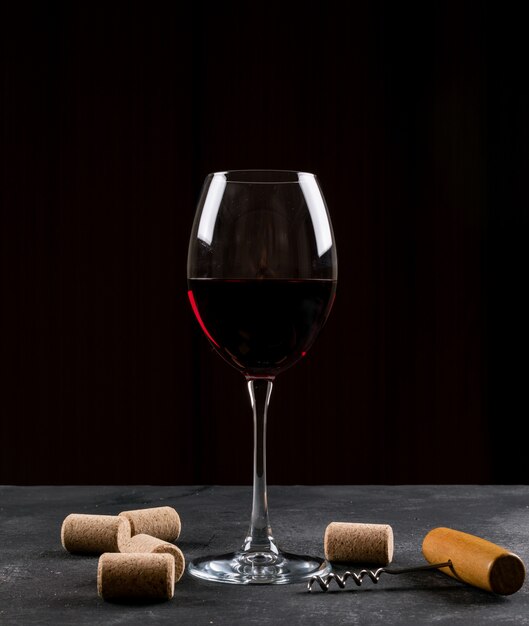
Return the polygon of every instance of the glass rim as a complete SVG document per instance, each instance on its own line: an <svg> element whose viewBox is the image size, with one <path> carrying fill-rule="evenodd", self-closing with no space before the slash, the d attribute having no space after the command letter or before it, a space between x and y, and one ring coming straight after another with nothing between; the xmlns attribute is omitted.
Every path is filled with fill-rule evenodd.
<svg viewBox="0 0 529 626"><path fill-rule="evenodd" d="M316 179L316 175L309 172L297 170L263 169L236 169L232 170L228 170L212 172L206 178L223 177L226 183L251 184L299 184L301 176L309 176Z"/></svg>

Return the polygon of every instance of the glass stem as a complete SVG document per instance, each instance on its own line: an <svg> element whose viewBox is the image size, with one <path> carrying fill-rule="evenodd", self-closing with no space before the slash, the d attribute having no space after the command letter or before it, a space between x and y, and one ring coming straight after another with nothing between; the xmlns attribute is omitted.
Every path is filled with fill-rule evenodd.
<svg viewBox="0 0 529 626"><path fill-rule="evenodd" d="M252 512L250 528L242 548L246 552L272 552L277 554L278 550L273 538L268 515L266 465L266 428L268 407L273 385L272 379L248 379L248 388L253 411L254 431L254 467Z"/></svg>

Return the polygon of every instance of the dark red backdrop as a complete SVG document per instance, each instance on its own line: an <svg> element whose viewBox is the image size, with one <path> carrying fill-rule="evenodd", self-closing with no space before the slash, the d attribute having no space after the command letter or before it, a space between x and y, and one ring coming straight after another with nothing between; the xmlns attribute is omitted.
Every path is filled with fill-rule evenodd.
<svg viewBox="0 0 529 626"><path fill-rule="evenodd" d="M333 218L340 260L338 297L327 326L306 360L279 378L272 398L269 437L269 480L284 483L529 482L525 444L518 430L527 413L527 266L529 103L526 83L527 39L520 16L486 10L482 2L424 3L421 9L368 1L351 4L348 15L327 1L314 11L294 3L189 3L187 10L163 3L24 2L2 7L1 176L0 483L248 483L251 475L251 417L243 378L212 353L193 318L186 299L186 245L202 180L209 171L237 168L285 168L317 172Z"/></svg>

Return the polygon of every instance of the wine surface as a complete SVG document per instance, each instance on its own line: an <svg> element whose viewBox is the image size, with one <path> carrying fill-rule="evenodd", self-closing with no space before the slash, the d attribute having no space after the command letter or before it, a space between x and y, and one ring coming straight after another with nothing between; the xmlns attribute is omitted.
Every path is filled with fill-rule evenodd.
<svg viewBox="0 0 529 626"><path fill-rule="evenodd" d="M336 289L336 280L322 280L241 279L237 280L213 279L190 279L188 295L195 315L202 329L219 354L233 366L248 376L272 376L289 367L304 356L314 341L327 318L333 302Z"/></svg>

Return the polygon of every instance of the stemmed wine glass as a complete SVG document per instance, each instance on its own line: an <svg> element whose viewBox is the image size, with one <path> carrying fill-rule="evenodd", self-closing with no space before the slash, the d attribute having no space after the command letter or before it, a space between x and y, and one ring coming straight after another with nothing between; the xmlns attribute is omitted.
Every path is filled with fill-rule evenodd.
<svg viewBox="0 0 529 626"><path fill-rule="evenodd" d="M241 170L212 173L207 177L200 197L190 239L188 258L188 296L195 316L210 343L225 360L243 374L247 382L254 419L254 460L253 501L250 528L240 549L232 553L198 558L190 563L189 572L196 577L213 581L239 584L300 582L313 575L329 573L330 565L321 558L284 553L278 547L272 535L268 514L266 474L266 429L267 411L274 379L278 374L304 357L327 319L334 299L337 276L337 257L331 222L319 184L314 174L292 171Z"/></svg>

